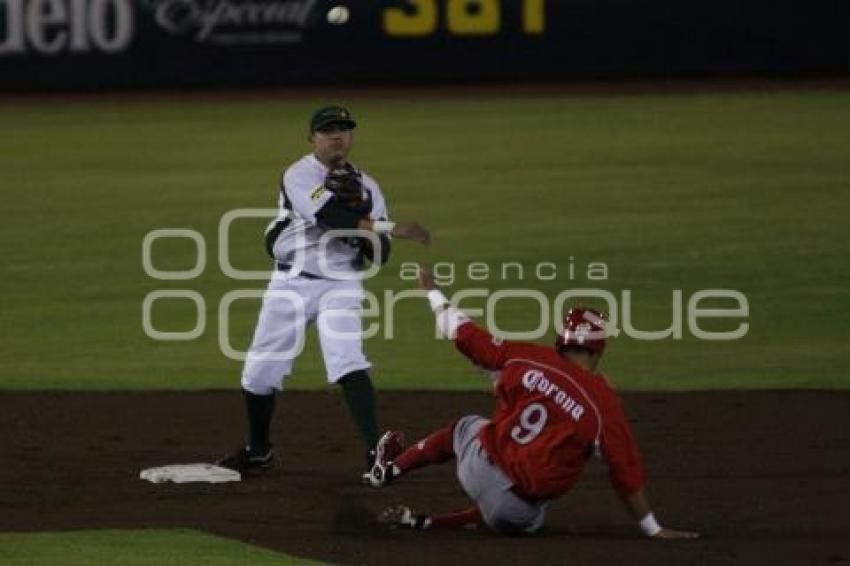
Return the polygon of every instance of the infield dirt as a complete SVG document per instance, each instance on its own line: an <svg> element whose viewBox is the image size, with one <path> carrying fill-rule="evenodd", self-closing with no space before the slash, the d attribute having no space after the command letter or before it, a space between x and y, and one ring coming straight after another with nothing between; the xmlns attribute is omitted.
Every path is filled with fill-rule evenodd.
<svg viewBox="0 0 850 566"><path fill-rule="evenodd" d="M421 510L448 511L467 505L450 464L416 471L383 491L358 485L364 453L340 395L287 391L280 397L274 428L280 466L267 475L225 485L154 485L137 479L141 468L167 464L213 460L241 443L245 426L241 398L236 392L175 393L0 393L0 487L0 532L104 528L189 527L301 556L345 564L792 564L850 564L850 393L833 391L670 393L627 393L622 396L645 460L650 498L663 524L703 532L699 541L664 542L641 539L612 492L601 464L591 460L577 488L551 505L546 530L534 538L500 538L485 531L429 532L390 531L373 519L383 507L402 502ZM383 426L405 430L409 442L466 413L490 414L491 398L484 393L380 392L379 407Z"/></svg>

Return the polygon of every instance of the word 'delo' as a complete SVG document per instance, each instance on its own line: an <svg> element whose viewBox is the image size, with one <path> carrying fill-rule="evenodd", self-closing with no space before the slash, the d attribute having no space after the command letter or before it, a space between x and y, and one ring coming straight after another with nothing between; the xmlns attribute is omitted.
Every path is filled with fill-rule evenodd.
<svg viewBox="0 0 850 566"><path fill-rule="evenodd" d="M50 56L65 53L86 53L94 51L112 53L123 51L130 45L133 34L133 8L131 0L0 0L0 56L20 55L32 52Z"/></svg>

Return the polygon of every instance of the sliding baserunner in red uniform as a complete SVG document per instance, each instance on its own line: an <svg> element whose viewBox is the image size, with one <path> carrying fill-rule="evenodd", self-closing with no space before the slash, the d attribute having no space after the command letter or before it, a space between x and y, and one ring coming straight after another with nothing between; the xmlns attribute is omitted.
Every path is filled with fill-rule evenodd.
<svg viewBox="0 0 850 566"><path fill-rule="evenodd" d="M386 510L381 517L383 522L419 529L468 526L482 522L498 533L535 533L543 524L548 503L573 488L586 461L596 454L608 464L612 484L628 511L647 536L662 539L695 538L698 534L660 527L650 508L643 490L645 480L641 457L616 394L603 375L595 371L606 344L605 322L599 312L585 308L573 308L564 317L564 328L553 347L497 339L468 319L462 312L450 306L444 294L437 290L429 268L420 270L420 285L429 291L428 296L441 331L455 342L457 349L477 365L497 374L493 384L497 402L492 418L466 415L399 453L399 432L386 433L378 445L376 462L370 473L372 486L382 487L419 467L456 459L458 480L475 505L457 512L439 515L418 514L404 505Z"/></svg>

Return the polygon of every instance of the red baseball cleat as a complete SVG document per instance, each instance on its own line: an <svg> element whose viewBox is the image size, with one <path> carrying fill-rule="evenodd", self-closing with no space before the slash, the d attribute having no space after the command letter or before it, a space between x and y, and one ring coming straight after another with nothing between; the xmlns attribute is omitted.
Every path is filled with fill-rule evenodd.
<svg viewBox="0 0 850 566"><path fill-rule="evenodd" d="M376 446L374 463L367 474L368 484L374 487L382 487L388 484L394 479L395 475L393 469L393 460L404 450L404 436L402 432L396 431L388 431L381 437Z"/></svg>

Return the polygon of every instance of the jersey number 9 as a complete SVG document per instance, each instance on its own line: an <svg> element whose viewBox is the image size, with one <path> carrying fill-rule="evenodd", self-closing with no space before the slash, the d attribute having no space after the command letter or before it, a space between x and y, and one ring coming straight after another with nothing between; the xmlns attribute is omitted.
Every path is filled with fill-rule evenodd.
<svg viewBox="0 0 850 566"><path fill-rule="evenodd" d="M548 419L548 414L545 407L539 403L535 403L526 407L520 415L518 425L513 427L511 431L511 438L518 443L522 445L526 445L536 438L542 431Z"/></svg>

